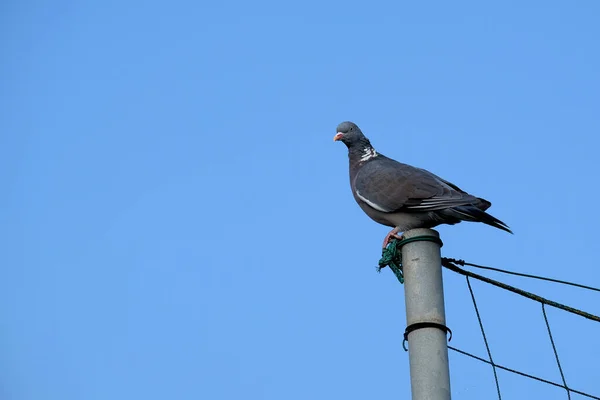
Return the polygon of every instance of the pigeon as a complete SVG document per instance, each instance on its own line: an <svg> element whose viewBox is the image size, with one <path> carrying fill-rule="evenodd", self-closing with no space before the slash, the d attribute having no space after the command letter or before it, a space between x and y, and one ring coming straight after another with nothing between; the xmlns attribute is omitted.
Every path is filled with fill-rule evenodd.
<svg viewBox="0 0 600 400"><path fill-rule="evenodd" d="M385 237L383 244L384 249L393 238L401 240L402 236L397 233L416 228L432 228L441 224L456 224L462 221L480 222L510 233L513 233L505 223L485 212L492 205L489 201L473 196L451 183L426 170L398 162L376 151L357 125L352 122L346 121L338 125L333 141L340 141L346 145L348 149L351 190L355 200L361 208L370 218L379 223L393 228Z"/></svg>

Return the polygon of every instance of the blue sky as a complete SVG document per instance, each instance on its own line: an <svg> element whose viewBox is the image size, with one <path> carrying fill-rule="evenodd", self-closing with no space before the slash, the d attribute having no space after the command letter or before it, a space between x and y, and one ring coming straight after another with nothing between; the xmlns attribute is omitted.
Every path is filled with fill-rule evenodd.
<svg viewBox="0 0 600 400"><path fill-rule="evenodd" d="M491 213L512 226L514 236L477 223L439 227L447 257L600 286L596 249L598 178L600 83L598 1L547 1L481 3L477 2L228 2L6 1L0 7L0 180L4 189L0 198L0 398L13 400L146 399L323 399L408 398L409 392L408 358L400 343L405 324L403 289L389 271L375 272L382 239L388 229L367 219L350 196L345 146L331 141L338 123L347 119L358 123L380 153L429 170L492 202ZM556 381L560 380L538 304L473 283L496 362ZM597 365L599 325L550 308L549 316L569 386L600 396ZM445 271L446 309L455 347L486 356L464 279ZM462 399L495 398L491 368L451 352L452 396ZM499 277L505 281L599 315L599 295L559 286ZM565 399L565 391L499 372L504 398Z"/></svg>

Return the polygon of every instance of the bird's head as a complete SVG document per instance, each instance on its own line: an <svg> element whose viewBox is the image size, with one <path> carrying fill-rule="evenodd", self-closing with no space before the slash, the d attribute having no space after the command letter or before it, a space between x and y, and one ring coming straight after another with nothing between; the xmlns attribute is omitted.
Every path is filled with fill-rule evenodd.
<svg viewBox="0 0 600 400"><path fill-rule="evenodd" d="M349 148L354 145L358 143L364 142L366 139L359 127L355 123L348 121L340 123L337 127L337 132L333 139L335 141L341 141Z"/></svg>

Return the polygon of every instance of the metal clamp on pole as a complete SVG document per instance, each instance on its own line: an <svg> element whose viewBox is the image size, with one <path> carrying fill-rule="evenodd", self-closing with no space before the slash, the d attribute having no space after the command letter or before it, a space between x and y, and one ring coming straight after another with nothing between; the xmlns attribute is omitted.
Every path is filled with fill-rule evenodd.
<svg viewBox="0 0 600 400"><path fill-rule="evenodd" d="M405 344L408 342L408 335L412 332L419 329L426 328L435 328L439 329L443 331L447 334L449 334L448 342L450 342L452 338L452 330L445 325L434 322L418 322L407 326L404 333L403 338L403 343L402 345L405 351L409 351Z"/></svg>

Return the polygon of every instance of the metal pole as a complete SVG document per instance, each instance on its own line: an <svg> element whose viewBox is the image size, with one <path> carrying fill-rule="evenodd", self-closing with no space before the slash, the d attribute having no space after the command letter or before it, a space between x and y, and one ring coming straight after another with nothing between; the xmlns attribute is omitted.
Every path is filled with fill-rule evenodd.
<svg viewBox="0 0 600 400"><path fill-rule="evenodd" d="M402 249L402 261L403 267L407 326L417 323L432 322L446 326L440 248L438 243L427 241L416 241L405 244ZM424 327L411 331L408 335L409 361L410 367L412 400L450 400L450 385L447 340L446 332L438 327ZM434 236L439 238L438 231L420 228L411 230L404 233L404 238L409 239L418 236Z"/></svg>

